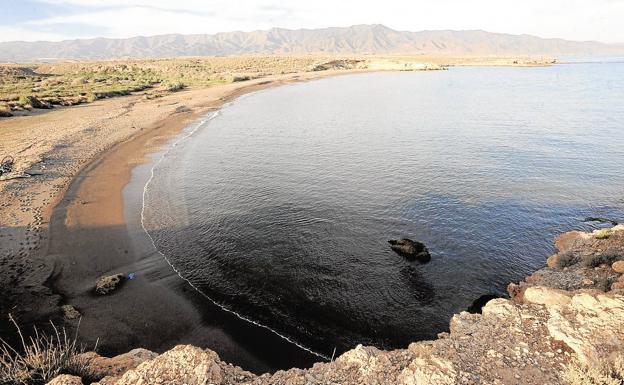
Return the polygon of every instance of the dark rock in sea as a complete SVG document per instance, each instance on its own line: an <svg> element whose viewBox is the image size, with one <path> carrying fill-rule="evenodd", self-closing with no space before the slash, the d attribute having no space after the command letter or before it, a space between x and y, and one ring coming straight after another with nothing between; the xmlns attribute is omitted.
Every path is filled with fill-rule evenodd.
<svg viewBox="0 0 624 385"><path fill-rule="evenodd" d="M100 277L96 283L95 292L100 295L105 295L117 289L121 283L126 279L125 275L121 273L113 275Z"/></svg>
<svg viewBox="0 0 624 385"><path fill-rule="evenodd" d="M500 298L500 296L492 294L487 294L481 296L475 300L473 302L467 309L467 312L475 314L480 314L482 313L482 309L489 301L493 299Z"/></svg>
<svg viewBox="0 0 624 385"><path fill-rule="evenodd" d="M431 258L430 254L427 248L423 243L404 238L400 240L389 240L388 242L391 246L392 250L410 260L417 260L420 262L429 262Z"/></svg>

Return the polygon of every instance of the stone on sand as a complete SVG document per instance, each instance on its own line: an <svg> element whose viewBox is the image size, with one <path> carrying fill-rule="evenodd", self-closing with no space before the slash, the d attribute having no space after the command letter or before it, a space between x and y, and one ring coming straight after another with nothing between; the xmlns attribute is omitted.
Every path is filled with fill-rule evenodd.
<svg viewBox="0 0 624 385"><path fill-rule="evenodd" d="M125 274L120 273L112 275L100 277L96 283L95 290L97 294L104 295L108 294L113 291L116 290L125 278Z"/></svg>

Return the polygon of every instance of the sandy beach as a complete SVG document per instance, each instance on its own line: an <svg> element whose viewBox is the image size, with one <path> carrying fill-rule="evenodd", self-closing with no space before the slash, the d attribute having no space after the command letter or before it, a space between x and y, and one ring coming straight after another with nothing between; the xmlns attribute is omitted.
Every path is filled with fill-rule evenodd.
<svg viewBox="0 0 624 385"><path fill-rule="evenodd" d="M62 321L59 305L72 304L82 313L80 336L87 344L98 342L101 352L113 354L141 345L159 352L183 341L196 343L216 350L230 361L259 372L290 366L294 361L305 367L319 358L300 349L267 330L249 323L210 304L179 277L153 248L138 222L140 208L127 209L124 203L124 190L131 178L132 170L147 160L145 155L155 151L191 123L242 94L295 81L304 81L348 72L326 71L270 77L246 82L171 94L159 100L144 100L139 96L111 99L87 105L0 121L0 130L3 134L0 153L14 154L18 169L37 175L0 182L3 199L0 216L1 266L3 289L2 314L12 313L24 326L45 323L49 318L76 327L77 321ZM111 296L95 297L92 287L99 276L120 272L137 272L138 279L128 282L126 288ZM12 327L3 318L1 333L8 336ZM136 194L140 194L146 181L139 178ZM266 354L267 349L284 354Z"/></svg>

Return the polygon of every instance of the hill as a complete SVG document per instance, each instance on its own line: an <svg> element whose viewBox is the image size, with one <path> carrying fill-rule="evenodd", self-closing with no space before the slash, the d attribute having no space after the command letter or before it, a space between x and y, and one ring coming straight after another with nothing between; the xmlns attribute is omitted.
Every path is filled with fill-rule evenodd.
<svg viewBox="0 0 624 385"><path fill-rule="evenodd" d="M475 30L471 31L423 31L417 32L397 31L382 25L359 25L349 27L293 30L277 28L250 32L227 32L214 34L188 35L177 34L121 39L96 38L53 42L0 42L0 62L20 62L66 60L95 60L121 58L149 58L191 56L211 56L265 54L303 55L312 54L399 54L422 55L549 55L555 56L568 55L597 55L624 54L624 45L610 45L597 42L579 42L560 39L545 39L528 35L512 35Z"/></svg>

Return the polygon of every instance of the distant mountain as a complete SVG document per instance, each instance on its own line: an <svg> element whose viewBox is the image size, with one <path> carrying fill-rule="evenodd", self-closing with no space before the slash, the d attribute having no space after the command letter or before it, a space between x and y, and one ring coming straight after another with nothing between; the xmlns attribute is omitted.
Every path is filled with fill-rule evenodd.
<svg viewBox="0 0 624 385"><path fill-rule="evenodd" d="M181 35L177 34L121 39L96 38L55 42L10 42L0 43L0 62L19 62L67 59L85 60L123 58L265 54L398 54L436 55L597 55L624 54L624 45L609 45L597 42L579 42L560 39L545 39L528 35L514 35L479 31L423 31L419 32L397 31L381 25L359 25L343 28L305 29L294 30L275 28L269 30L248 32L235 32L195 35Z"/></svg>

